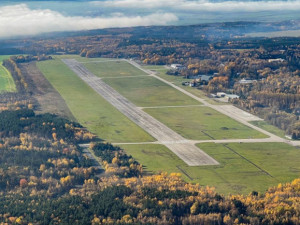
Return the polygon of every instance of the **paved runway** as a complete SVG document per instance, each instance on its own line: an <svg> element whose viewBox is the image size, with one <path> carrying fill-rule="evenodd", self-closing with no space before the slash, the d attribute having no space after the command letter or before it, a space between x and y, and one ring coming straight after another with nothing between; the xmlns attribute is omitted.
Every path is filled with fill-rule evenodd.
<svg viewBox="0 0 300 225"><path fill-rule="evenodd" d="M177 133L160 122L136 106L112 88L85 68L82 64L78 62L74 59L63 59L62 61L84 81L105 99L122 113L155 138L162 144L166 146L180 158L189 166L214 165L218 165L219 163L200 149Z"/></svg>

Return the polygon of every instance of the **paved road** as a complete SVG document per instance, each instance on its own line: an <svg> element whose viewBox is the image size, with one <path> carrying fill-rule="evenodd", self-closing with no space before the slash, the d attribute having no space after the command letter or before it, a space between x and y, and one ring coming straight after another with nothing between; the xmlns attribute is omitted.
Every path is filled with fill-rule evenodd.
<svg viewBox="0 0 300 225"><path fill-rule="evenodd" d="M203 99L198 97L178 86L156 75L157 74L153 71L142 68L139 64L131 60L123 59L137 68L163 82L169 85L187 95L200 102L205 106L209 107L239 122L260 132L268 136L268 138L262 139L238 139L222 140L218 143L224 143L224 140L226 143L235 142L281 142L286 143L290 145L296 146L300 146L300 141L293 141L287 140L269 132L254 125L253 125L247 121L260 120L260 118L254 116L240 109L230 105L214 105L207 102ZM201 143L199 141L195 141L197 143ZM217 144L216 140L213 141ZM204 141L207 142L212 142L210 141Z"/></svg>
<svg viewBox="0 0 300 225"><path fill-rule="evenodd" d="M160 143L165 145L188 165L190 166L211 165L218 165L219 163L214 159L201 150L184 138L148 114L143 111L128 100L104 82L89 71L81 64L74 59L63 59L62 61L84 81L105 99L122 113L135 123L146 131L152 136L157 139Z"/></svg>

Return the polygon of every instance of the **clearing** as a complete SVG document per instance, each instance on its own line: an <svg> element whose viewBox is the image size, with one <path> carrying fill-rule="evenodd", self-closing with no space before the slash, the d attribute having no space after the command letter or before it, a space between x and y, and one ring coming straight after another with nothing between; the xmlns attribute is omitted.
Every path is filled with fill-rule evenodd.
<svg viewBox="0 0 300 225"><path fill-rule="evenodd" d="M13 79L10 73L2 64L3 60L7 59L11 56L4 55L1 55L0 58L0 92L14 92L16 91L16 87Z"/></svg>

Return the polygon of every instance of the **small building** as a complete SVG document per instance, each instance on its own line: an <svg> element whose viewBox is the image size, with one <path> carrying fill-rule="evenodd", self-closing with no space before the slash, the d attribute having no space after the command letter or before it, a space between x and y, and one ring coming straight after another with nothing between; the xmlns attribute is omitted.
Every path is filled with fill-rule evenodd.
<svg viewBox="0 0 300 225"><path fill-rule="evenodd" d="M217 92L216 95L221 98L225 97L226 95L226 93L222 92Z"/></svg>
<svg viewBox="0 0 300 225"><path fill-rule="evenodd" d="M294 110L294 114L298 116L300 116L300 108L297 108Z"/></svg>
<svg viewBox="0 0 300 225"><path fill-rule="evenodd" d="M173 69L177 70L181 70L185 68L186 67L181 64L171 64L170 68L171 67Z"/></svg>
<svg viewBox="0 0 300 225"><path fill-rule="evenodd" d="M190 84L190 82L186 81L181 83L183 84L181 85L185 86L189 86Z"/></svg>
<svg viewBox="0 0 300 225"><path fill-rule="evenodd" d="M278 59L270 59L267 61L271 63L272 62L284 62L285 60L281 58L276 58Z"/></svg>
<svg viewBox="0 0 300 225"><path fill-rule="evenodd" d="M239 99L239 96L234 94L226 94L225 98L228 98L228 100L235 99Z"/></svg>
<svg viewBox="0 0 300 225"><path fill-rule="evenodd" d="M188 76L188 79L197 79L201 78L202 75L196 75L192 76Z"/></svg>
<svg viewBox="0 0 300 225"><path fill-rule="evenodd" d="M202 75L200 76L201 80L202 81L209 82L212 78L213 80L213 76L209 75Z"/></svg>
<svg viewBox="0 0 300 225"><path fill-rule="evenodd" d="M242 79L237 83L242 84L251 84L257 80L246 79L248 78L244 79L246 78L244 78Z"/></svg>

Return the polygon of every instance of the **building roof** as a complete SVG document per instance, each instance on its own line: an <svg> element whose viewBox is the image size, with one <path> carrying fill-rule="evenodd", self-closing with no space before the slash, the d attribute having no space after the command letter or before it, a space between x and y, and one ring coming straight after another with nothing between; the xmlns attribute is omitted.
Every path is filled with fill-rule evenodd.
<svg viewBox="0 0 300 225"><path fill-rule="evenodd" d="M214 76L208 75L202 75L200 76L202 81L210 81L213 77Z"/></svg>
<svg viewBox="0 0 300 225"><path fill-rule="evenodd" d="M250 84L254 82L255 81L257 80L245 79L244 78L240 80L239 83L242 84Z"/></svg>
<svg viewBox="0 0 300 225"><path fill-rule="evenodd" d="M229 97L227 98L232 99L239 98L239 96L234 94L226 94L226 97Z"/></svg>

